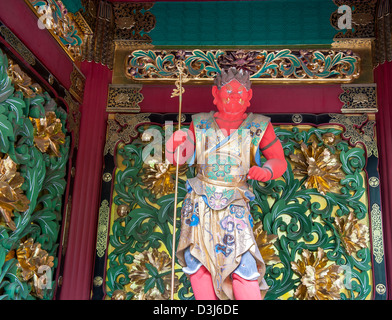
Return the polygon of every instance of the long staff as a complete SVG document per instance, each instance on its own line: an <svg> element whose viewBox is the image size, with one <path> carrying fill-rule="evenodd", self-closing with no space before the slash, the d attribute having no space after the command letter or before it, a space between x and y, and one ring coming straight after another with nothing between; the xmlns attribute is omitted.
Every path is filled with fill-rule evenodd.
<svg viewBox="0 0 392 320"><path fill-rule="evenodd" d="M174 289L175 267L175 259L176 237L176 231L177 209L177 195L178 189L179 167L179 159L180 151L178 146L175 151L177 151L176 162L175 190L174 193L175 196L174 201L173 226L172 249L172 255L171 278L171 300L174 300ZM178 73L179 75L179 79L176 83L177 89L175 89L171 97L179 96L179 102L178 123L178 127L177 131L181 129L182 105L182 101L183 87L182 87L184 71L183 61L179 61L177 64Z"/></svg>

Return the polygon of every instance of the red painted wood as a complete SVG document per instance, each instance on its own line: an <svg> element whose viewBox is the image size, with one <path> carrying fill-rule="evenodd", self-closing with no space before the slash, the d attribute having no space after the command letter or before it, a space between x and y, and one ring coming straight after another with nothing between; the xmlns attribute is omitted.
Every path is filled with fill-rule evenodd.
<svg viewBox="0 0 392 320"><path fill-rule="evenodd" d="M392 217L391 213L392 209L392 187L390 183L392 180L392 172L391 168L392 160L392 87L391 83L392 79L392 62L388 62L378 66L375 70L375 80L377 84L377 95L379 111L376 118L377 124L377 137L379 156L379 165L380 183L382 210L384 245L384 254L386 266L387 299L391 299L392 295L392 231Z"/></svg>
<svg viewBox="0 0 392 320"><path fill-rule="evenodd" d="M47 68L61 83L65 88L69 89L71 83L70 76L73 69L73 64L70 58L65 53L60 46L51 35L48 30L42 30L38 28L37 17L23 0L14 0L10 1L0 0L0 20L22 41Z"/></svg>
<svg viewBox="0 0 392 320"><path fill-rule="evenodd" d="M108 86L111 80L111 71L100 64L83 62L80 69L86 76L86 84L83 104L80 110L82 114L80 129L79 148L76 163L76 171L73 194L68 244L64 265L63 282L60 294L60 300L88 300L90 296L96 243L96 232L100 198L101 175L103 164L103 149L106 138L106 125L107 119L106 106Z"/></svg>
<svg viewBox="0 0 392 320"><path fill-rule="evenodd" d="M252 85L253 97L248 111L258 113L337 113L341 112L342 103L339 99L339 95L343 92L340 85L290 85L286 86L280 85ZM178 98L170 98L171 92L176 86L144 85L141 92L144 96L143 101L139 104L141 108L141 112L174 113L178 112ZM184 85L185 91L183 96L182 113L202 112L206 112L217 109L213 104L213 99L210 85L196 86L190 86Z"/></svg>

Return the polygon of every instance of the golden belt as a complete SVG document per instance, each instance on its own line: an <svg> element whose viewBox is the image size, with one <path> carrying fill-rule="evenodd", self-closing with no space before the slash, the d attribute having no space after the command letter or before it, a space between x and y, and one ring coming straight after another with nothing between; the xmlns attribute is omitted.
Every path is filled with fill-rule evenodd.
<svg viewBox="0 0 392 320"><path fill-rule="evenodd" d="M206 177L199 173L198 173L196 177L200 180L209 184L210 184L222 187L236 187L243 186L247 184L246 181L233 182L229 182L221 181L210 179Z"/></svg>

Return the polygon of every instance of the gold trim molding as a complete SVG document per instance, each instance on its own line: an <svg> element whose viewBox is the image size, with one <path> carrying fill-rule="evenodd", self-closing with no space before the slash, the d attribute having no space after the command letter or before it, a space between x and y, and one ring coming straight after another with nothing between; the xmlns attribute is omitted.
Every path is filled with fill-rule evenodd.
<svg viewBox="0 0 392 320"><path fill-rule="evenodd" d="M79 103L83 103L84 92L86 79L82 72L79 69L74 63L73 66L73 70L70 76L71 84L69 91L75 98Z"/></svg>
<svg viewBox="0 0 392 320"><path fill-rule="evenodd" d="M81 113L79 110L79 103L73 100L71 94L67 91L66 90L64 99L68 106L68 129L73 135L74 146L77 150L78 149L79 141L79 129L80 125Z"/></svg>
<svg viewBox="0 0 392 320"><path fill-rule="evenodd" d="M36 60L33 54L8 28L4 26L0 26L0 33L9 44L21 55L26 62L33 66L36 62Z"/></svg>

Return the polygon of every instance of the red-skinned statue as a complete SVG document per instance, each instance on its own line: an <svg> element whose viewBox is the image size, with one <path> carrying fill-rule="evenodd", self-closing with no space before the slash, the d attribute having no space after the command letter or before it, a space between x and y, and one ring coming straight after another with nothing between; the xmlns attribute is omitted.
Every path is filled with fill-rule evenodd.
<svg viewBox="0 0 392 320"><path fill-rule="evenodd" d="M187 181L188 193L184 199L181 214L181 233L177 251L177 257L185 272L189 277L196 300L233 299L257 300L263 298L268 288L264 279L265 265L253 235L253 222L249 202L255 198L247 183L247 178L264 182L269 180L278 178L285 172L287 165L281 143L276 136L269 118L260 114L246 113L252 94L249 72L232 68L217 75L212 91L217 112L203 113L192 115L192 122L188 131L176 131L166 144L166 156L172 164L177 157L176 153L180 152L180 164L189 161L196 165L197 176ZM264 165L260 166L260 151L266 159Z"/></svg>

